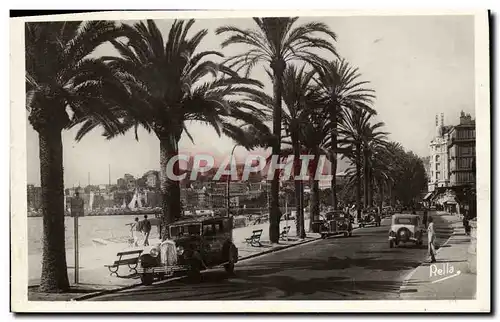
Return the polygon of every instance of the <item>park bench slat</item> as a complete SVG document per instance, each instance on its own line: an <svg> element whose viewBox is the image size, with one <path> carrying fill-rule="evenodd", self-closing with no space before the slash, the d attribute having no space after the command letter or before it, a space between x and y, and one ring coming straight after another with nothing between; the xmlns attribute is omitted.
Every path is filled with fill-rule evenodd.
<svg viewBox="0 0 500 322"><path fill-rule="evenodd" d="M139 254L143 252L143 250L132 250L130 251L126 251L117 253L117 256L130 255L135 254Z"/></svg>

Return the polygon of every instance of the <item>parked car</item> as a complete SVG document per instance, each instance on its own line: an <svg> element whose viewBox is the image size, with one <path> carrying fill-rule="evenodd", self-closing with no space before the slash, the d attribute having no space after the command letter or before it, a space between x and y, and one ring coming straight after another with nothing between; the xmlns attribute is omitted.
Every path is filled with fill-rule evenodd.
<svg viewBox="0 0 500 322"><path fill-rule="evenodd" d="M330 236L335 235L343 234L345 237L352 236L352 224L350 216L345 214L341 211L329 211L320 217L321 224L319 226L319 233L321 234L322 238L326 238Z"/></svg>
<svg viewBox="0 0 500 322"><path fill-rule="evenodd" d="M145 248L139 259L137 271L140 275L143 284L148 285L152 283L155 278L160 278L186 274L196 278L200 278L200 272L206 269L222 265L228 273L233 273L235 264L238 259L238 250L233 242L233 217L205 216L203 217L188 217L175 222L169 226L169 238L159 244Z"/></svg>
<svg viewBox="0 0 500 322"><path fill-rule="evenodd" d="M381 225L381 216L374 212L371 213L365 213L359 222L359 227L364 228L362 227L373 226L377 227Z"/></svg>
<svg viewBox="0 0 500 322"><path fill-rule="evenodd" d="M421 221L420 216L416 215L406 214L396 214L392 216L392 220L391 227L389 233L389 247L392 248L402 243L413 243L418 245L422 245L425 231Z"/></svg>

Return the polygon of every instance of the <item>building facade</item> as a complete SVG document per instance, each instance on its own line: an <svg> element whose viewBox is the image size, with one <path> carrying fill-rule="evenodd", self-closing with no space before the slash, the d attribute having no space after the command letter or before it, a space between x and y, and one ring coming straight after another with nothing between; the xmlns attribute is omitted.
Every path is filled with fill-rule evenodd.
<svg viewBox="0 0 500 322"><path fill-rule="evenodd" d="M441 118L441 124L438 123L438 118L436 115L436 136L430 143L430 158L429 162L430 174L428 184L428 191L433 192L437 190L437 188L446 188L449 184L449 165L448 158L449 160L448 152L449 134L452 128L451 126L444 126L444 116L442 113Z"/></svg>
<svg viewBox="0 0 500 322"><path fill-rule="evenodd" d="M474 185L476 181L475 174L475 122L470 115L462 112L460 119L460 124L455 126L450 133L450 140L448 146L450 158L450 186L457 186Z"/></svg>
<svg viewBox="0 0 500 322"><path fill-rule="evenodd" d="M33 208L31 209L37 210L41 208L42 193L41 188L42 187L36 187L32 184L28 184L27 187L27 204L28 208Z"/></svg>
<svg viewBox="0 0 500 322"><path fill-rule="evenodd" d="M475 197L476 172L475 123L470 114L461 113L459 123L453 126L444 126L442 115L441 125L436 128L437 134L430 144L430 155L429 162L430 174L428 188L429 194L425 197L433 204L451 213L461 213L467 211L475 216L476 202Z"/></svg>

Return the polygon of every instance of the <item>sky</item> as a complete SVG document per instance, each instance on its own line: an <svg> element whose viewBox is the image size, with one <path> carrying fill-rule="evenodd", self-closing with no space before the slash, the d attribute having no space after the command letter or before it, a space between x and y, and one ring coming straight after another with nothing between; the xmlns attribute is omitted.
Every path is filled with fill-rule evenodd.
<svg viewBox="0 0 500 322"><path fill-rule="evenodd" d="M354 66L359 68L363 80L370 81L370 87L376 91L376 99L373 107L377 112L376 120L386 122L385 131L390 133L389 139L401 143L405 148L421 156L428 156L428 145L435 133L435 116L444 112L444 124L457 125L461 111L475 115L474 96L474 16L359 16L351 17L299 18L298 24L316 20L326 24L339 36L335 45L339 54ZM124 174L129 173L137 177L151 169L159 169L159 142L155 135L140 129L138 142L132 132L109 141L102 137L102 131L97 129L78 142L74 140L77 128L63 132L64 166L64 181L66 187L86 185L90 179L91 184L108 184L108 165L112 184ZM209 153L217 157L229 155L234 144L229 138L218 137L214 130L202 124L189 124L189 130L195 141L194 146L184 134L181 140L179 149L191 153ZM209 33L202 41L199 50L219 50L227 57L241 52L244 48L236 46L222 49L219 44L225 39L226 35L215 35L215 28L224 25L234 25L244 29L256 27L252 19L198 19L191 30L191 34L201 29L208 29ZM27 122L27 181L31 184L40 185L38 135ZM257 65L251 76L265 84L265 90L271 94L272 88L262 65ZM157 24L165 39L173 20L156 20ZM97 49L93 55L114 55L114 48L106 45ZM236 158L242 161L248 152L239 146L235 151ZM340 164L338 171L345 169L345 164Z"/></svg>

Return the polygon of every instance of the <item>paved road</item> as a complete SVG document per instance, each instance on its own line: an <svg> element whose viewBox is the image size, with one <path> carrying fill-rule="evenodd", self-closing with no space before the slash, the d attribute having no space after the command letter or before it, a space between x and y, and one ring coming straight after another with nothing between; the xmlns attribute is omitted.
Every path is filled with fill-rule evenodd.
<svg viewBox="0 0 500 322"><path fill-rule="evenodd" d="M202 282L196 284L185 279L148 287L144 286L92 299L101 301L112 300L126 301L131 300L145 300L149 301L166 300L292 300L301 299L314 300L371 299L375 300L386 299L399 299L399 290L405 276L427 258L427 247L410 245L389 249L387 238L390 223L388 219L384 219L381 227L369 227L356 230L350 238L332 238L313 242L300 246L258 257L238 263L235 269L235 275L230 277L221 269L211 270L204 273ZM442 244L452 232L439 216L434 216L438 234L438 244Z"/></svg>

